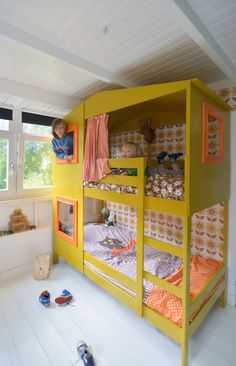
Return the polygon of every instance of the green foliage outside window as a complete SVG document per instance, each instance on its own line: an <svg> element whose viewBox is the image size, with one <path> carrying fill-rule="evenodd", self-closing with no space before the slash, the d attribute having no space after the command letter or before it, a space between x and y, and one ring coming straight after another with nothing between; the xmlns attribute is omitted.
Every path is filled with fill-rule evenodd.
<svg viewBox="0 0 236 366"><path fill-rule="evenodd" d="M51 144L49 143L38 141L25 141L24 169L24 181L23 185L24 189L35 188L41 188L52 185L52 173L51 150Z"/></svg>
<svg viewBox="0 0 236 366"><path fill-rule="evenodd" d="M0 190L4 190L7 189L7 166L8 148L8 142L6 139L0 138Z"/></svg>
<svg viewBox="0 0 236 366"><path fill-rule="evenodd" d="M39 125L35 125L31 124L23 123L23 132L28 134L40 136L51 136L51 127L47 126Z"/></svg>

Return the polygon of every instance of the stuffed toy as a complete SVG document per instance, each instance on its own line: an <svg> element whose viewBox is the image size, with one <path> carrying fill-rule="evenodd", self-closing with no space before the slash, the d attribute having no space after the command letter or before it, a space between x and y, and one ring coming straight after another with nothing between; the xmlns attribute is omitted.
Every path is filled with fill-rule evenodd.
<svg viewBox="0 0 236 366"><path fill-rule="evenodd" d="M102 222L104 225L107 221L108 216L109 212L107 208L105 207L103 207L102 210Z"/></svg>
<svg viewBox="0 0 236 366"><path fill-rule="evenodd" d="M111 210L109 215L108 218L108 226L114 226L115 216L115 211Z"/></svg>

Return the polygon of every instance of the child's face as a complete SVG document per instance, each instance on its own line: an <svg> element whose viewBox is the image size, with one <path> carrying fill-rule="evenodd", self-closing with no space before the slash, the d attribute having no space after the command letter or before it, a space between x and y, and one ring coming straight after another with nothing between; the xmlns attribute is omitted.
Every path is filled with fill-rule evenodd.
<svg viewBox="0 0 236 366"><path fill-rule="evenodd" d="M64 135L66 130L66 126L62 123L59 123L55 128L55 132L59 139L62 139Z"/></svg>
<svg viewBox="0 0 236 366"><path fill-rule="evenodd" d="M135 157L135 153L134 149L135 150L133 146L125 145L122 146L121 156L125 158L128 158Z"/></svg>

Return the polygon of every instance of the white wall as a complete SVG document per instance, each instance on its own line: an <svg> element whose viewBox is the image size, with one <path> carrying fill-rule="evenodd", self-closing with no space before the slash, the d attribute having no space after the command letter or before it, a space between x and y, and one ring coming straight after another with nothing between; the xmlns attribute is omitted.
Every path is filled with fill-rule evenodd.
<svg viewBox="0 0 236 366"><path fill-rule="evenodd" d="M236 306L236 142L235 144L236 138L236 111L232 111L234 112L230 112L230 129L231 127L230 135L230 139L231 169L230 192L229 208L228 213L229 217L228 238L228 303L231 305Z"/></svg>
<svg viewBox="0 0 236 366"><path fill-rule="evenodd" d="M8 229L9 216L13 211L14 209L21 208L23 213L26 214L31 225L36 225L36 230L22 232L0 237L0 279L8 278L32 269L34 265L34 260L36 256L45 253L52 254L52 204L51 199L20 199L18 200L0 201L0 229Z"/></svg>

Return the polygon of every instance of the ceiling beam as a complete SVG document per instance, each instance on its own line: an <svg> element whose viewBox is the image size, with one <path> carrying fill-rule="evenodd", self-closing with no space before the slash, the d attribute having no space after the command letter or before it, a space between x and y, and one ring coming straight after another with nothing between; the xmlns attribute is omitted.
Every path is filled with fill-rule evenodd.
<svg viewBox="0 0 236 366"><path fill-rule="evenodd" d="M187 1L179 0L166 0L166 4L168 4L171 9L172 14L174 14L176 20L183 29L208 56L231 81L236 82L236 66L222 48L216 40L212 34L203 23L193 9L188 3Z"/></svg>
<svg viewBox="0 0 236 366"><path fill-rule="evenodd" d="M56 58L79 68L83 71L85 71L92 75L97 79L103 81L107 83L113 83L122 86L126 87L135 86L136 84L116 73L111 72L103 68L98 65L87 60L77 55L71 53L55 45L22 30L0 19L0 34L19 42L34 49L36 49L46 54Z"/></svg>
<svg viewBox="0 0 236 366"><path fill-rule="evenodd" d="M81 103L81 101L75 98L69 97L42 89L35 87L30 86L14 81L3 78L0 78L0 92L9 95L43 103L46 104L59 106L62 108L71 109Z"/></svg>

